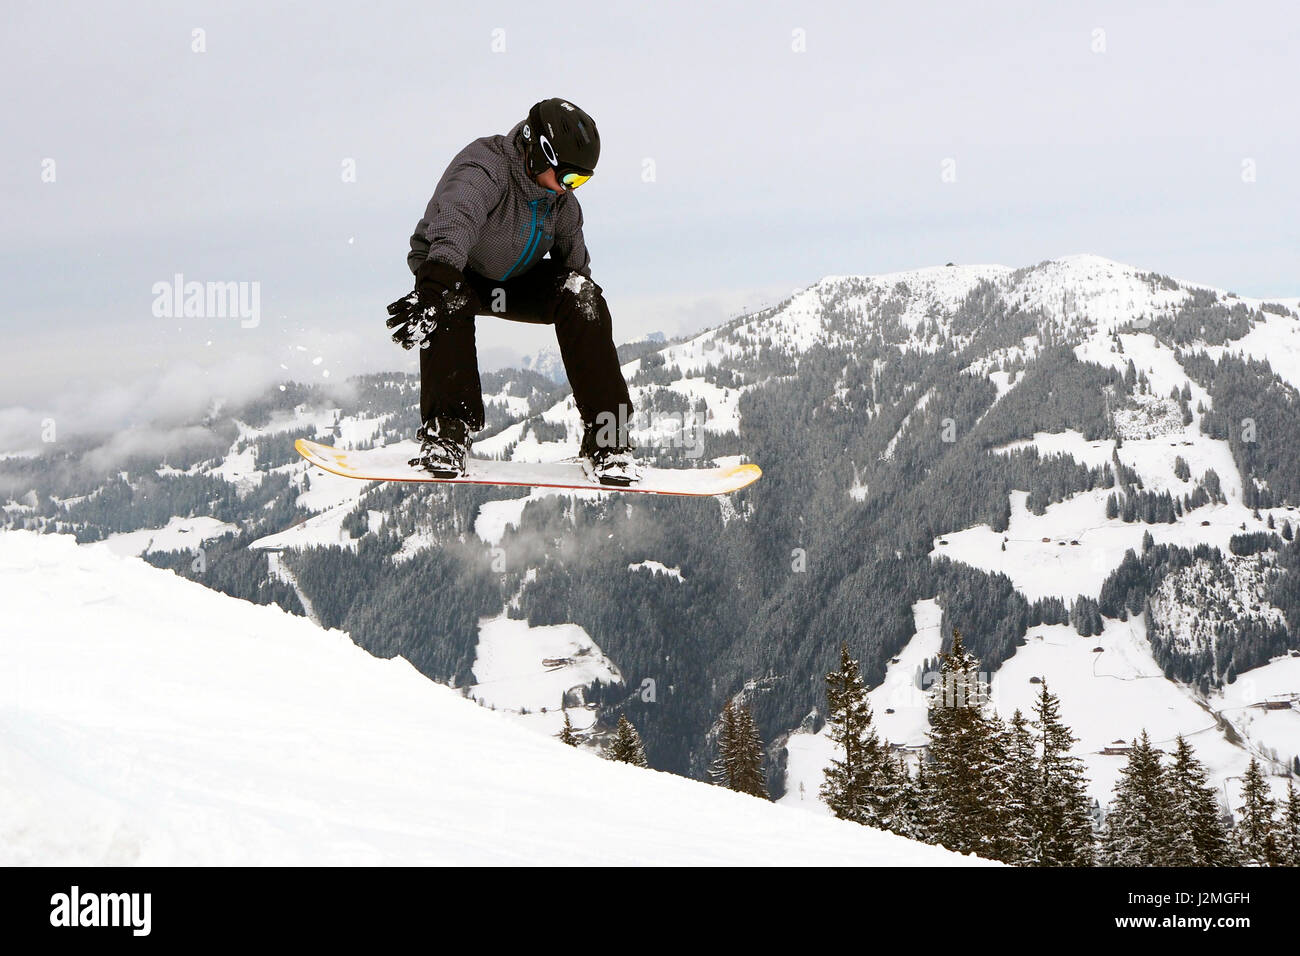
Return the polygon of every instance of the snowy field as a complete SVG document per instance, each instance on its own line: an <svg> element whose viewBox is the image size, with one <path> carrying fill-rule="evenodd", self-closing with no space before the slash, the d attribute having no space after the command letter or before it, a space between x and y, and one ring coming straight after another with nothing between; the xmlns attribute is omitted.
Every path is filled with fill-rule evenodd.
<svg viewBox="0 0 1300 956"><path fill-rule="evenodd" d="M10 532L0 534L0 599L9 620L0 640L0 865L483 864L586 865L635 864L948 865L980 862L877 831L788 809L675 776L613 764L545 738L422 677L404 661L374 659L339 632L328 632L273 607L255 607L103 548L78 548L70 538Z"/></svg>
<svg viewBox="0 0 1300 956"><path fill-rule="evenodd" d="M235 524L220 521L213 517L201 516L192 518L172 517L164 528L146 529L109 535L100 545L119 555L140 555L154 551L175 551L197 548L206 540L223 536L228 533L237 533L239 529Z"/></svg>
<svg viewBox="0 0 1300 956"><path fill-rule="evenodd" d="M1140 554L1144 532L1149 532L1156 544L1175 544L1188 549L1201 542L1221 548L1226 555L1231 537L1247 530L1266 530L1267 512L1261 512L1262 521L1254 519L1250 511L1238 503L1203 506L1174 524L1130 522L1105 518L1105 502L1112 489L1096 489L1048 506L1042 516L1032 514L1026 507L1027 491L1012 492L1009 529L999 534L984 524L936 538L930 555L946 557L994 573L1005 573L1028 600L1057 595L1070 604L1080 593L1096 597L1104 581L1119 564L1128 548ZM1280 519L1283 511L1274 509Z"/></svg>
<svg viewBox="0 0 1300 956"><path fill-rule="evenodd" d="M1103 635L1083 638L1067 625L1040 626L1029 629L1027 642L992 678L993 705L1004 718L1019 708L1028 716L1041 687L1030 679L1038 676L1061 700L1062 718L1080 739L1073 752L1085 759L1091 794L1105 805L1127 757L1100 753L1106 747L1130 741L1145 728L1155 745L1168 754L1178 733L1184 734L1209 771L1210 781L1235 810L1240 803L1240 779L1252 756L1264 756L1256 749L1231 743L1216 724L1215 715L1186 688L1165 679L1152 655L1140 614L1124 622L1106 619ZM1274 776L1269 779L1276 795L1285 794L1285 779Z"/></svg>
<svg viewBox="0 0 1300 956"><path fill-rule="evenodd" d="M1107 620L1103 635L1085 638L1064 624L1030 628L1027 643L992 676L992 706L1005 719L1018 708L1029 717L1041 685L1030 679L1044 680L1061 701L1062 717L1080 739L1072 752L1084 759L1090 794L1105 806L1127 758L1121 754L1104 754L1103 749L1129 742L1145 728L1155 745L1168 753L1177 734L1185 735L1209 770L1210 781L1233 810L1240 806L1240 778L1253 756L1266 761L1275 752L1282 758L1277 770L1300 749L1300 710L1264 710L1250 705L1270 697L1300 696L1300 658L1281 658L1247 673L1207 707L1185 688L1165 679L1151 653L1141 616L1122 622ZM941 611L933 599L913 604L916 634L888 667L884 681L869 692L874 725L882 740L910 748L927 742L926 696L916 686L915 675L922 662L939 654ZM818 796L824 772L835 753L826 728L817 734L795 733L788 740L787 792L779 802L824 814L829 812ZM1248 743L1231 743L1215 720L1220 709ZM1276 797L1285 796L1285 777L1267 777Z"/></svg>
<svg viewBox="0 0 1300 956"><path fill-rule="evenodd" d="M479 637L473 669L475 684L469 691L471 696L489 706L512 711L560 711L563 696L571 689L597 683L616 683L622 679L618 669L601 651L584 629L575 624L530 626L527 621L502 616L479 621Z"/></svg>
<svg viewBox="0 0 1300 956"><path fill-rule="evenodd" d="M1300 657L1287 656L1277 658L1262 666L1249 670L1211 696L1209 703L1214 711L1232 724L1239 734L1249 739L1262 751L1284 762L1300 754ZM1284 700L1290 702L1290 708L1279 707ZM1278 709L1265 707L1272 702Z"/></svg>

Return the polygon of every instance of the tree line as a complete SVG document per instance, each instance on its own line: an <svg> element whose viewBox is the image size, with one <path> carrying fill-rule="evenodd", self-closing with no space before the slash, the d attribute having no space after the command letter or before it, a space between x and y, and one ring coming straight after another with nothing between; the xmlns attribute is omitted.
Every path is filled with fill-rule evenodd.
<svg viewBox="0 0 1300 956"><path fill-rule="evenodd" d="M839 666L826 675L829 735L836 754L825 770L819 796L836 817L934 845L1019 866L1300 866L1300 794L1289 782L1286 801L1274 800L1259 762L1253 758L1242 780L1242 809L1235 822L1209 781L1208 771L1184 736L1178 736L1171 754L1163 755L1144 730L1133 741L1109 806L1103 809L1088 794L1083 759L1070 753L1078 739L1062 719L1059 699L1043 681L1029 716L1017 709L1006 722L994 712L978 659L965 648L958 630L950 651L941 655L940 677L929 693L929 741L912 770L906 755L879 737L858 663L842 643ZM763 744L748 707L729 699L718 720L712 777L718 785L765 799L769 797L762 767ZM607 759L648 766L639 733L624 714L604 754ZM580 743L567 716L558 738L574 747Z"/></svg>
<svg viewBox="0 0 1300 956"><path fill-rule="evenodd" d="M1166 763L1144 730L1133 742L1110 805L1104 810L1088 797L1083 761L1070 753L1077 739L1061 718L1059 699L1043 681L1029 717L1018 710L1005 722L993 711L978 659L966 650L957 631L929 697L930 740L914 772L875 732L865 686L845 645L839 669L827 675L830 732L838 753L825 774L821 796L836 816L958 851L1023 866L1173 866L1300 865L1300 794L1289 783L1287 800L1279 806L1272 798L1260 765L1253 758L1242 784L1243 809L1235 825L1220 803L1204 765L1180 734Z"/></svg>

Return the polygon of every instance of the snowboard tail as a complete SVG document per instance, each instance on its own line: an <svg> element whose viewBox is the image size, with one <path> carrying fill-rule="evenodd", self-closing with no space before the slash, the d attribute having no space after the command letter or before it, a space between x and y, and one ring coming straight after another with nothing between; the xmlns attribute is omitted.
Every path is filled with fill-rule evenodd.
<svg viewBox="0 0 1300 956"><path fill-rule="evenodd" d="M641 480L627 485L603 484L590 478L578 461L538 462L500 461L470 457L466 460L467 474L453 477L439 477L408 463L418 449L412 442L404 442L375 449L355 451L342 450L305 439L297 439L294 446L301 456L321 469L343 477L372 481L394 481L539 487L685 496L709 496L732 493L756 481L763 474L757 465L747 464L708 469L676 469L641 467Z"/></svg>

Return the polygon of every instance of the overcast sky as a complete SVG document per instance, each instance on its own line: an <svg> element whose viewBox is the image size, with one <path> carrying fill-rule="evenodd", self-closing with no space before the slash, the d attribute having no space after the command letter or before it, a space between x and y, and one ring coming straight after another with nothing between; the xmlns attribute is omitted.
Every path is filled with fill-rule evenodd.
<svg viewBox="0 0 1300 956"><path fill-rule="evenodd" d="M170 401L158 380L200 376L212 388L251 388L280 373L311 380L375 368L413 368L411 357L386 340L384 305L410 288L406 241L448 159L472 138L508 130L540 97L569 97L597 118L604 146L598 175L580 191L595 276L612 303L619 340L702 328L830 274L868 274L958 261L1022 265L1082 251L1257 296L1300 295L1300 129L1296 121L1299 16L1293 3L759 3L384 3L5 3L0 8L2 268L5 348L0 404L73 413L113 387L127 419L134 400ZM261 323L155 317L153 285L181 273L186 280L259 283ZM486 366L552 340L550 331L483 319L479 346Z"/></svg>

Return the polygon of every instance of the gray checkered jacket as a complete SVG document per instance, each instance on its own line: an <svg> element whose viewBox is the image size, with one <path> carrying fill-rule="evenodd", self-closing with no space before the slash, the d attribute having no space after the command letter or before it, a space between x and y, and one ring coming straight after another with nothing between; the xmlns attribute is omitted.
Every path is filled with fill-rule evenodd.
<svg viewBox="0 0 1300 956"><path fill-rule="evenodd" d="M407 261L413 273L427 258L443 262L463 271L467 268L498 281L526 272L550 250L551 257L589 278L590 260L582 233L583 217L578 201L572 193L557 195L536 184L526 173L522 148L522 121L507 134L478 138L458 153L442 176L412 237Z"/></svg>

